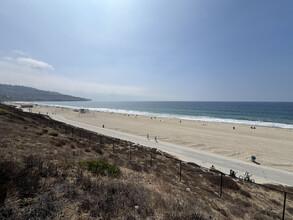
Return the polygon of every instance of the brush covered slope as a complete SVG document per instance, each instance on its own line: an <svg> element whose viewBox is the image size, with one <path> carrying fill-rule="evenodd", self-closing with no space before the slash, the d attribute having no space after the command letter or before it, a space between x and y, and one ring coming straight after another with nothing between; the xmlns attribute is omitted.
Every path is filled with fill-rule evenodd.
<svg viewBox="0 0 293 220"><path fill-rule="evenodd" d="M219 186L220 176L192 164L182 162L182 178L179 182L179 164L177 159L158 150L135 145L123 140L112 139L101 135L89 133L85 130L79 130L46 118L41 115L33 115L5 105L0 105L0 218L5 219L280 219L282 215L283 194L263 187L223 176L223 195L219 198ZM288 193L287 200L286 215L287 219L293 219L293 199Z"/></svg>
<svg viewBox="0 0 293 220"><path fill-rule="evenodd" d="M0 101L53 101L88 101L91 99L88 99L66 95L60 93L48 91L40 90L34 88L22 86L12 85L0 84Z"/></svg>

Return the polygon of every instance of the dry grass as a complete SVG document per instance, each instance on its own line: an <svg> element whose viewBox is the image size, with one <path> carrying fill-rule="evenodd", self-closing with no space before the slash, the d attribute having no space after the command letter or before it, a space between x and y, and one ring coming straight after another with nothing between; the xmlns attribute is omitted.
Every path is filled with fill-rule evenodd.
<svg viewBox="0 0 293 220"><path fill-rule="evenodd" d="M48 218L113 219L279 219L282 213L283 195L277 191L269 190L263 187L228 178L223 176L223 197L219 198L220 175L202 169L194 164L189 164L182 162L182 181L179 183L179 160L157 150L135 145L122 140L114 140L114 155L113 150L113 139L85 131L85 130L68 127L64 124L51 121L41 116L21 112L0 104L1 112L6 112L0 115L0 211L0 218L15 219L28 219L33 218L44 219ZM89 161L105 161L120 168L119 175L98 175L91 173L88 169L78 166L78 164L87 164ZM288 219L293 218L293 198L288 196L286 215ZM50 136L50 132L56 132L59 136ZM293 190L288 188L282 188L279 185L278 189Z"/></svg>

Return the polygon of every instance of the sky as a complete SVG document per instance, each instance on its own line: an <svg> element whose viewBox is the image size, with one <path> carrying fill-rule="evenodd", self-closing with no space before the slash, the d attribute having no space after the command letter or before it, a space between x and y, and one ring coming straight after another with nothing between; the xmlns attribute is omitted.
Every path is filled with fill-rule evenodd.
<svg viewBox="0 0 293 220"><path fill-rule="evenodd" d="M0 0L0 83L29 86L40 89L55 91L88 98L98 101L257 101L293 101L293 0L260 0L247 1L241 0L109 0L8 0Z"/></svg>

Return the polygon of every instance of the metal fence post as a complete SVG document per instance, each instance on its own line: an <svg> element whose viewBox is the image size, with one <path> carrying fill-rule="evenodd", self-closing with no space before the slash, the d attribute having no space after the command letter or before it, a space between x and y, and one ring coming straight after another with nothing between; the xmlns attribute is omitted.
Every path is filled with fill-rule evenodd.
<svg viewBox="0 0 293 220"><path fill-rule="evenodd" d="M284 200L283 209L282 220L286 219L285 218L285 214L286 204L286 198L287 192L284 192Z"/></svg>
<svg viewBox="0 0 293 220"><path fill-rule="evenodd" d="M223 175L221 172L220 183L220 198L222 195L222 191L223 179Z"/></svg>

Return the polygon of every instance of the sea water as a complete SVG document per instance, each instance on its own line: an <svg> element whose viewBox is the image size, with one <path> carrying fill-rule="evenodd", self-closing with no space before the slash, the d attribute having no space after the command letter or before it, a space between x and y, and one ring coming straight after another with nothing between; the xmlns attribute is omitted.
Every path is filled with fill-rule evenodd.
<svg viewBox="0 0 293 220"><path fill-rule="evenodd" d="M93 110L126 114L132 114L161 117L203 121L210 122L216 122L240 124L245 124L255 126L263 126L293 129L293 102L200 102L166 101L143 101L121 102L109 102L87 101L82 102L36 102L39 104L78 108L85 108Z"/></svg>

